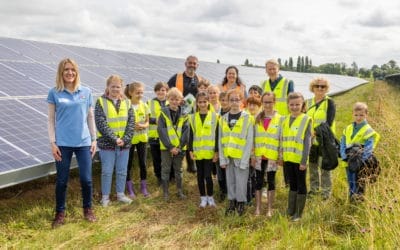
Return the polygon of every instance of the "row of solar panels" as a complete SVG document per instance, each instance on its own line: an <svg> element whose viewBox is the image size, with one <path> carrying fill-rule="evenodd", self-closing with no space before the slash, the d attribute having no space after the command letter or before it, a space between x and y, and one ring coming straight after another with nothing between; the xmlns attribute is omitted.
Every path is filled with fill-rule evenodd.
<svg viewBox="0 0 400 250"><path fill-rule="evenodd" d="M70 57L77 61L80 69L82 84L91 87L96 97L103 93L105 86L105 79L112 74L120 74L126 83L133 81L141 81L145 83L145 99L153 98L153 85L159 81L167 81L173 74L184 70L184 59L171 58L133 53L96 49L7 38L0 38L0 118L0 181L0 188L8 186L47 175L54 170L47 135L47 106L46 99L48 90L54 86L57 65L60 60L66 57ZM200 61L198 73L216 84L221 82L225 74L226 65ZM331 92L340 92L366 82L358 78L332 75L325 75L331 82ZM304 93L307 98L311 96L308 90L308 85L311 79L318 75L292 72L282 72L282 74L295 81L295 90ZM248 87L254 84L258 84L266 77L264 69L243 67L239 67L239 74Z"/></svg>

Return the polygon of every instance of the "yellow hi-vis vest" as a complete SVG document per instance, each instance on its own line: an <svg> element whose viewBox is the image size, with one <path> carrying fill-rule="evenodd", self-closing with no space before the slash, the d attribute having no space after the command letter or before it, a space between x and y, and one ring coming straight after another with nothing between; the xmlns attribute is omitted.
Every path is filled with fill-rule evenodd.
<svg viewBox="0 0 400 250"><path fill-rule="evenodd" d="M238 159L242 158L243 154L243 150L246 144L246 140L247 134L249 127L254 125L254 118L244 111L243 110L241 115L232 129L230 129L228 122L228 115L221 117L220 121L220 125L222 130L222 134L220 139L223 151L225 157L237 158Z"/></svg>
<svg viewBox="0 0 400 250"><path fill-rule="evenodd" d="M269 81L269 79L265 80L263 84L263 88L264 92L272 92L275 94L276 100L275 108L278 112L281 115L285 116L289 114L289 112L287 104L287 100L289 84L289 80L285 78L282 78L277 84L273 91L272 90Z"/></svg>
<svg viewBox="0 0 400 250"><path fill-rule="evenodd" d="M190 117L190 124L193 131L193 153L196 158L196 160L211 159L213 158L215 150L215 132L217 125L217 116L215 112L208 111L203 123L202 123L199 112L197 112Z"/></svg>
<svg viewBox="0 0 400 250"><path fill-rule="evenodd" d="M186 116L180 116L177 123L177 126L175 127L169 117L162 111L161 110L160 116L162 115L164 118L166 123L168 136L171 143L174 147L179 147L180 145L180 139L182 135L182 129L185 122L187 121L188 117ZM161 140L160 141L160 149L163 150L167 150L166 146L163 144ZM186 150L186 145L183 149L181 150Z"/></svg>
<svg viewBox="0 0 400 250"><path fill-rule="evenodd" d="M279 151L279 143L282 126L283 121L285 117L275 113L270 122L266 131L263 125L263 121L255 125L255 148L254 152L255 156L259 157L263 156L269 159L274 160L278 160Z"/></svg>
<svg viewBox="0 0 400 250"><path fill-rule="evenodd" d="M148 116L147 110L147 104L142 101L140 101L136 109L134 108L135 123L144 123L146 120ZM140 142L148 142L148 128L141 130L135 130L131 142L133 144L137 144Z"/></svg>
<svg viewBox="0 0 400 250"><path fill-rule="evenodd" d="M303 144L304 142L306 130L310 122L312 122L311 118L305 114L301 114L297 117L289 127L290 120L290 116L287 116L283 122L282 127L282 142L283 156L283 160L295 163L300 163L301 161L304 148Z"/></svg>
<svg viewBox="0 0 400 250"><path fill-rule="evenodd" d="M152 118L156 118L158 121L159 114L160 116L161 108L162 108L159 102L159 101L153 99L148 101L148 104L147 104L150 110L150 117ZM158 138L157 125L158 124L150 124L149 126L148 133L148 137L151 138ZM166 106L168 103L169 102L166 102Z"/></svg>
<svg viewBox="0 0 400 250"><path fill-rule="evenodd" d="M324 100L319 105L318 109L316 109L315 100L315 98L314 98L307 100L307 108L308 110L306 114L312 118L313 120L313 129L314 129L322 123L327 121L327 116L328 104L328 100L331 97L325 96ZM336 134L336 124L334 120L332 124L330 127L334 135ZM317 141L315 139L313 143L313 144L318 145Z"/></svg>
<svg viewBox="0 0 400 250"><path fill-rule="evenodd" d="M374 137L373 150L376 146L380 139L380 135L368 124L366 124L355 134L353 138L351 138L351 137L353 133L353 124L351 124L345 128L343 132L344 137L345 135L346 143L346 148L349 148L353 146L353 144L358 144L365 145L365 143L369 138Z"/></svg>
<svg viewBox="0 0 400 250"><path fill-rule="evenodd" d="M118 113L112 101L106 98L102 97L99 98L99 103L103 110L105 114L108 125L113 131L115 135L119 138L123 138L127 124L128 116L128 112L131 105L129 100L122 100L120 106L119 111ZM102 135L98 130L97 132L97 136L98 138L102 136Z"/></svg>

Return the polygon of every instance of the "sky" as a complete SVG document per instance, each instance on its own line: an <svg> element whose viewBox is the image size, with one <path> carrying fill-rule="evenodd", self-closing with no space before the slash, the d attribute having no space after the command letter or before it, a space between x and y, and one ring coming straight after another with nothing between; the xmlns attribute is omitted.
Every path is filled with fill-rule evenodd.
<svg viewBox="0 0 400 250"><path fill-rule="evenodd" d="M220 62L227 64L243 64L246 58L253 64L262 65L270 58L281 58L283 62L292 56L296 64L297 56L309 56L314 66L326 63L343 62L350 66L353 61L360 67L371 68L373 64L381 65L393 59L400 64L400 0L279 0L234 0L230 1L204 0L78 0L14 0L10 1L0 0L0 36L105 49L118 50L146 54L183 58L192 54L198 56L200 61Z"/></svg>

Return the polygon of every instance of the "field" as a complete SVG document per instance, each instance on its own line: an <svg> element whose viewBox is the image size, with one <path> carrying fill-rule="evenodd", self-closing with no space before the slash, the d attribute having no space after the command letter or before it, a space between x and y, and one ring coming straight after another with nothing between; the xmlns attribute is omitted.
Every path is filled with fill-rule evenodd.
<svg viewBox="0 0 400 250"><path fill-rule="evenodd" d="M189 199L182 201L174 196L169 204L163 201L161 190L157 187L152 168L149 166L149 175L151 198L144 198L140 194L131 205L118 204L115 200L110 207L104 208L100 206L100 171L97 163L94 169L94 206L98 221L92 224L83 220L82 214L79 182L76 171L73 171L68 190L66 225L56 229L51 229L51 221L54 215L54 176L9 188L0 190L0 249L67 249L116 248L137 249L171 248L178 249L186 248L245 249L253 248L262 249L322 249L326 248L347 249L364 249L368 248L387 249L397 248L400 244L400 234L399 201L400 197L399 148L400 93L398 87L381 82L366 84L334 98L337 106L337 134L341 135L344 126L351 122L351 107L355 101L366 101L369 106L369 122L382 136L376 152L381 163L382 171L377 182L367 187L365 201L355 205L347 200L347 185L343 165L333 171L333 197L325 202L320 198L308 199L302 220L298 222L290 222L285 215L287 203L287 189L283 187L281 170L278 174L278 187L274 215L270 220L265 216L254 216L254 206L248 206L245 215L241 217L224 215L226 203L218 203L216 209L209 208L203 209L198 208L199 198L195 175L184 172L184 187ZM138 181L138 167L133 170ZM267 213L264 199L263 204L263 214ZM217 181L213 189L218 193ZM171 187L171 193L175 194L175 188Z"/></svg>

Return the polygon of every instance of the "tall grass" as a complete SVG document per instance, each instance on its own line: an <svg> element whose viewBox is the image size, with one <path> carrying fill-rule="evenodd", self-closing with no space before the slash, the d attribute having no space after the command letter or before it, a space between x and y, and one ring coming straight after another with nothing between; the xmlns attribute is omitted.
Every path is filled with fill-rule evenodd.
<svg viewBox="0 0 400 250"><path fill-rule="evenodd" d="M334 98L337 105L337 134L341 136L341 131L352 119L351 106L357 101L366 101L369 106L369 123L383 136L376 152L382 167L382 172L377 182L368 186L364 202L357 204L348 203L347 195L348 189L343 164L333 171L333 197L326 202L317 197L308 200L302 221L295 223L289 222L285 215L287 203L287 189L283 187L282 172L278 172L278 187L274 215L270 220L265 216L253 216L254 208L249 206L245 215L241 217L224 215L225 203L219 203L216 209L198 209L199 196L194 175L185 173L185 186L188 196L188 200L182 201L174 197L168 204L163 201L161 191L156 186L156 181L152 174L152 168L149 168L149 177L151 197L146 199L140 196L130 205L120 205L115 200L109 208L102 208L99 204L100 196L99 165L94 168L94 189L95 211L99 221L92 224L83 220L82 214L79 181L75 170L69 184L66 225L54 230L50 227L53 216L54 198L54 177L48 178L6 189L0 190L0 249L34 248L77 248L81 249L102 248L152 248L221 248L232 249L265 248L292 249L327 248L354 249L377 248L395 248L400 245L399 192L399 127L400 109L398 102L400 95L399 88L381 82L362 86ZM263 200L263 214L266 213L266 204ZM171 195L175 192L175 188L171 185ZM137 167L134 178L138 180Z"/></svg>

